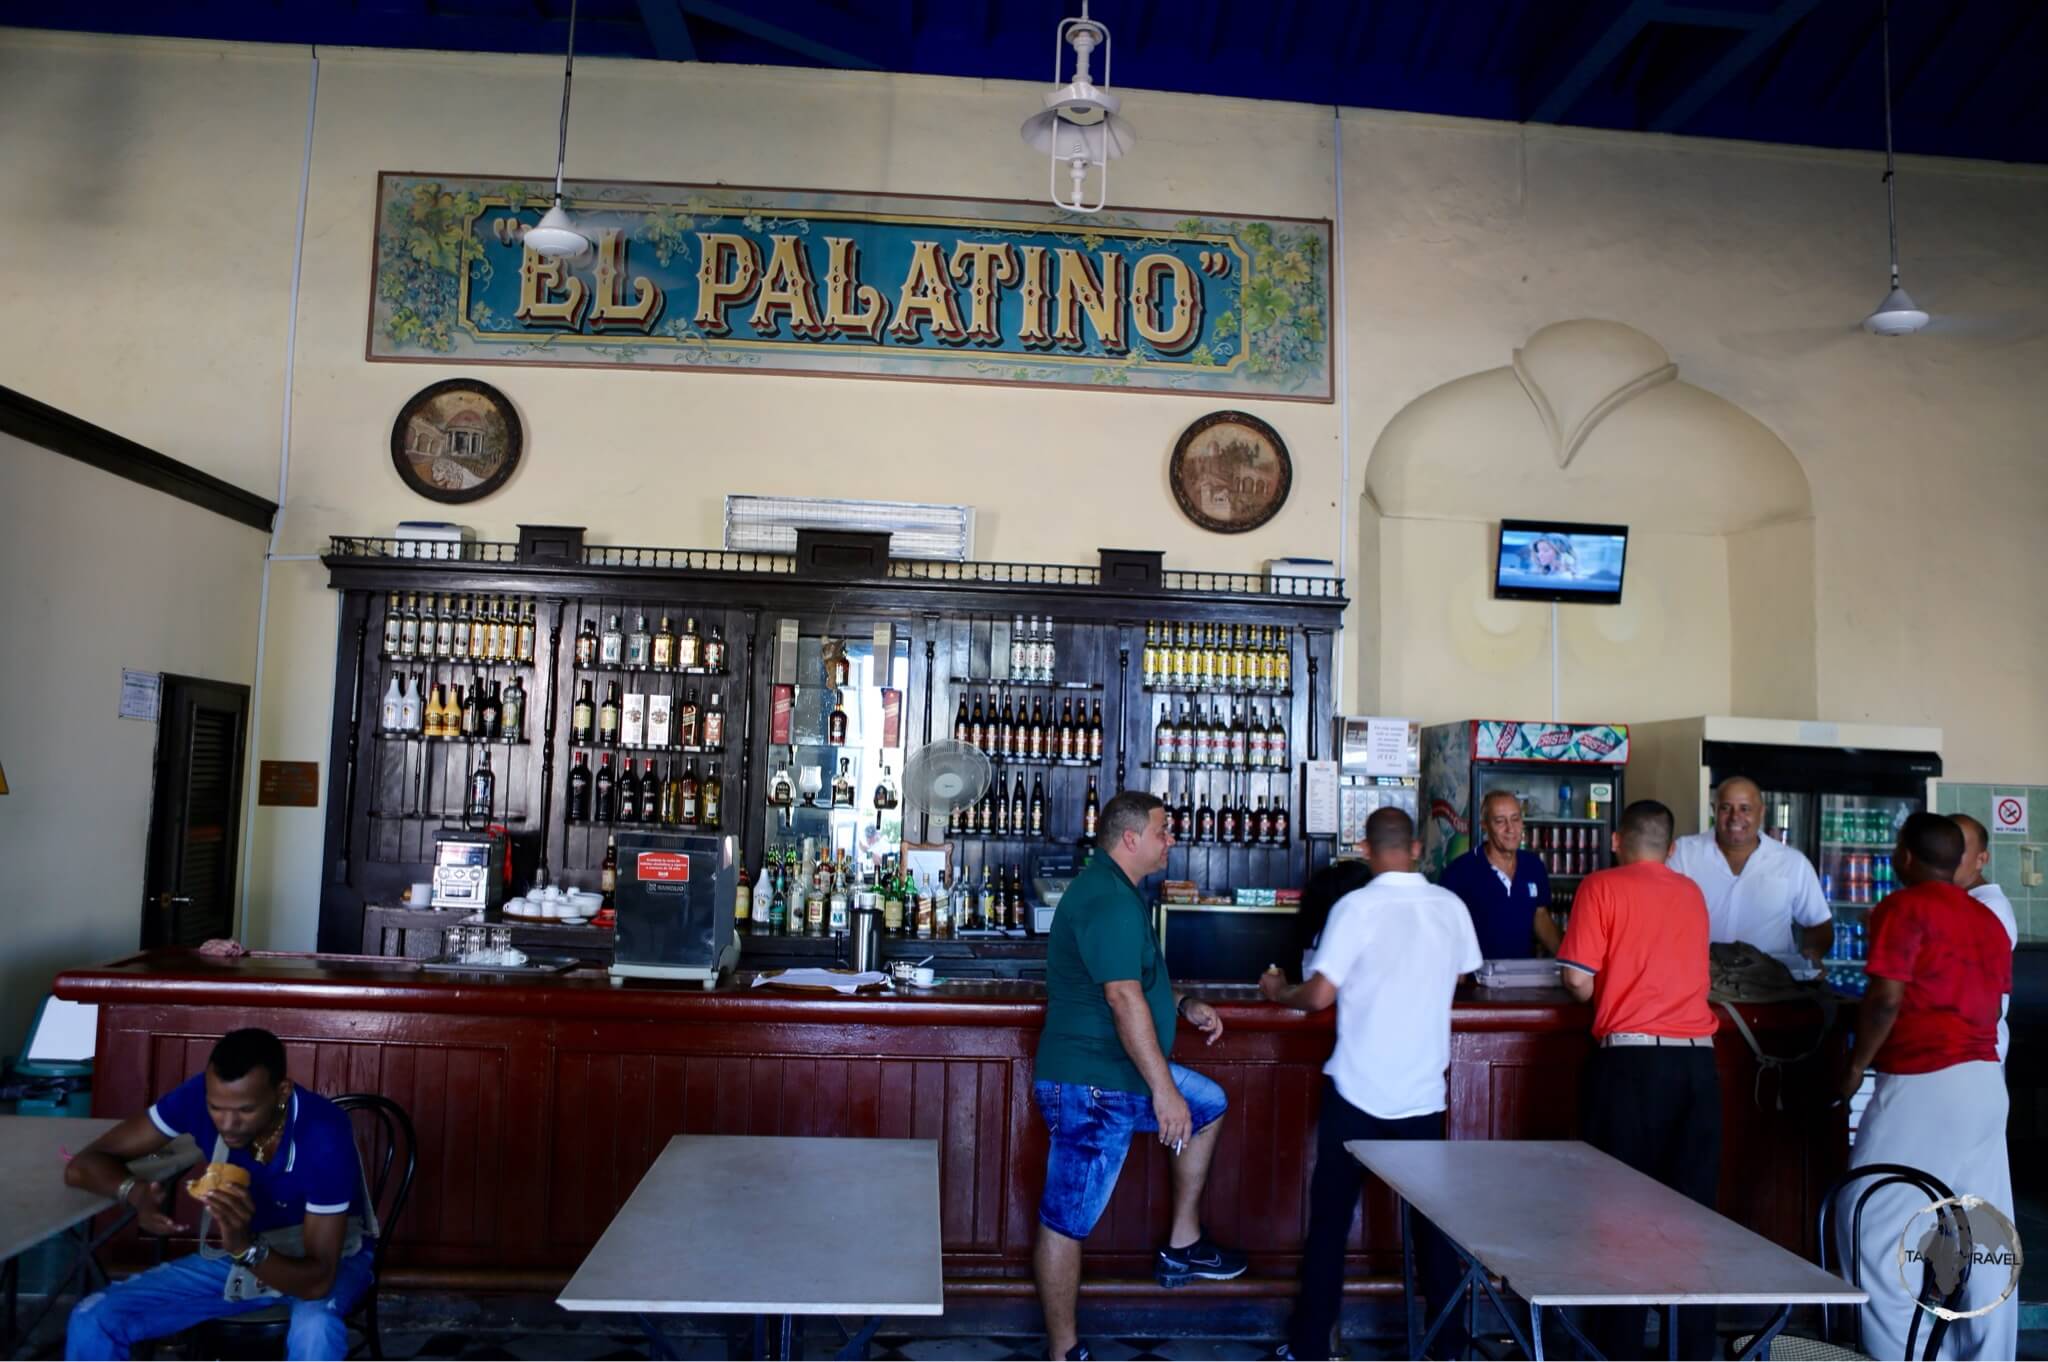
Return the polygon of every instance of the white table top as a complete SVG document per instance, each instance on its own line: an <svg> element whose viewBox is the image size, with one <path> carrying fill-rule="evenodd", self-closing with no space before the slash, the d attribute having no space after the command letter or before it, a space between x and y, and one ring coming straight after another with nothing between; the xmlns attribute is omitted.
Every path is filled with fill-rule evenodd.
<svg viewBox="0 0 2048 1362"><path fill-rule="evenodd" d="M0 1263L114 1205L111 1199L65 1185L65 1150L74 1154L119 1122L113 1119L66 1117L39 1118L0 1115Z"/></svg>
<svg viewBox="0 0 2048 1362"><path fill-rule="evenodd" d="M942 1313L938 1152L935 1140L680 1136L671 1139L557 1300L565 1309L617 1312L794 1315L938 1315Z"/></svg>
<svg viewBox="0 0 2048 1362"><path fill-rule="evenodd" d="M1855 1304L1867 1301L1867 1293L1584 1143L1565 1141L1350 1141L1345 1149L1523 1298L1535 1305L1704 1304Z"/></svg>

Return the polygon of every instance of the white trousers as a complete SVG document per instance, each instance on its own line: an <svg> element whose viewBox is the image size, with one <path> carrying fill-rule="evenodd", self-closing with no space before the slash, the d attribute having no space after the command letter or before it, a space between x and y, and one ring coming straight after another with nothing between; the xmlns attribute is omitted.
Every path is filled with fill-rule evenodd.
<svg viewBox="0 0 2048 1362"><path fill-rule="evenodd" d="M1851 1167L1879 1163L1903 1164L1929 1173L1958 1195L1975 1194L2012 1219L2014 1214L2006 1139L2008 1098L2001 1064L1979 1061L1915 1075L1879 1074L1850 1159ZM1862 1347L1872 1359L1903 1359L1916 1292L1902 1283L1896 1254L1909 1223L1924 1232L1932 1217L1912 1218L1928 1199L1916 1189L1897 1184L1875 1194L1865 1207L1860 1252L1860 1283L1871 1295L1862 1312ZM1938 1356L1948 1359L2011 1359L2017 1354L2018 1290L1988 1315L1951 1322ZM2012 1279L2006 1266L1978 1261L1970 1275L1964 1309L1976 1309L1993 1301ZM1868 1184L1852 1184L1837 1206L1838 1244L1846 1244L1856 1196ZM1935 1317L1922 1312L1914 1347L1923 1352ZM1918 1287L1920 1269L1909 1266L1906 1277Z"/></svg>

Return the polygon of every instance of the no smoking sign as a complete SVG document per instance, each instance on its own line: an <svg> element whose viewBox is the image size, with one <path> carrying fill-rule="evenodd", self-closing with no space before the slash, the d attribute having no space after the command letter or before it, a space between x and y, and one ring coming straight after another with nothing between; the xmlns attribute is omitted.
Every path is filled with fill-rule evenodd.
<svg viewBox="0 0 2048 1362"><path fill-rule="evenodd" d="M1992 807L1993 821L1991 830L1995 833L2027 834L2029 830L2028 795L2007 795L1994 797Z"/></svg>

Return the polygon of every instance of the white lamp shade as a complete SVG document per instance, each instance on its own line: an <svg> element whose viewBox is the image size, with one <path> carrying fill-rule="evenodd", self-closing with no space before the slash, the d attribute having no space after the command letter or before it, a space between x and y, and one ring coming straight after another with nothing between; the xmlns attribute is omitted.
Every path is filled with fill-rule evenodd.
<svg viewBox="0 0 2048 1362"><path fill-rule="evenodd" d="M525 246L541 256L574 260L586 255L592 248L592 243L581 232L560 202L556 201L537 225L526 232L523 239Z"/></svg>
<svg viewBox="0 0 2048 1362"><path fill-rule="evenodd" d="M1918 332L1929 323L1929 314L1918 307L1902 287L1894 286L1877 309L1864 320L1863 327L1866 331L1883 336L1899 336Z"/></svg>
<svg viewBox="0 0 2048 1362"><path fill-rule="evenodd" d="M1077 123L1065 118L1056 107L1026 118L1020 129L1021 138L1036 151L1050 154L1061 160L1079 158L1092 162L1101 162L1121 157L1134 147L1137 139L1131 124L1113 112L1105 113L1099 122Z"/></svg>

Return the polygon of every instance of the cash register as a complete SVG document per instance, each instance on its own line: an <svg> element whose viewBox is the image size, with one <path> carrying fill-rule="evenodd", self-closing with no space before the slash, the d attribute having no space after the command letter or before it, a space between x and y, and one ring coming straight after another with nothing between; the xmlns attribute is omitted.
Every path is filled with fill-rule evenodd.
<svg viewBox="0 0 2048 1362"><path fill-rule="evenodd" d="M614 899L617 920L610 978L615 987L629 977L699 983L707 991L736 966L741 949L734 922L739 850L737 836L633 830L616 833L617 866Z"/></svg>

